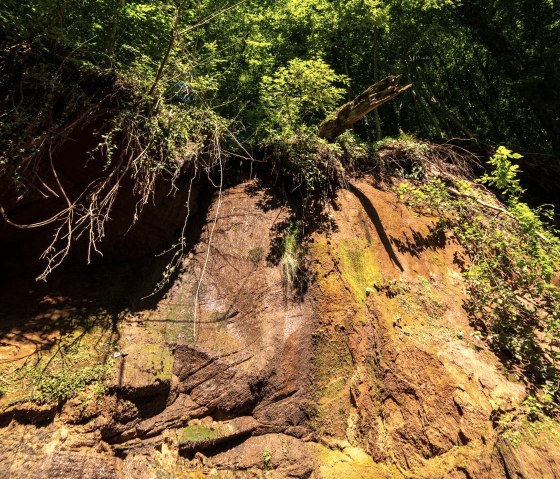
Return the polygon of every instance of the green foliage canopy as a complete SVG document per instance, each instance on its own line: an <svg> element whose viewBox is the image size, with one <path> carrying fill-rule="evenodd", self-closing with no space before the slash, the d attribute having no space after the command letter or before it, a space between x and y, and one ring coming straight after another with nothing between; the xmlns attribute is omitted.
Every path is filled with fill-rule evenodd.
<svg viewBox="0 0 560 479"><path fill-rule="evenodd" d="M345 76L336 74L323 60L301 60L296 58L290 61L287 67L282 67L271 76L263 76L261 83L261 100L266 113L272 124L281 128L283 132L290 133L305 125L316 124L332 111L341 100L345 92L344 88L337 87L335 83L341 83L345 81Z"/></svg>
<svg viewBox="0 0 560 479"><path fill-rule="evenodd" d="M261 126L263 105L271 96L259 94L265 86L293 61L314 71L318 60L330 65L336 75L345 75L348 98L357 95L376 80L389 74L403 74L414 86L413 92L380 109L383 134L394 135L402 130L427 138L470 136L498 142L506 141L516 147L560 150L560 9L556 0L499 0L490 4L482 0L283 0L272 1L194 0L109 0L66 2L48 0L8 1L0 11L0 18L12 34L40 44L51 54L116 72L139 86L139 91L163 98L168 88L179 82L189 85L194 95L219 106L222 115L240 119L252 132ZM357 130L364 138L373 139L373 126L366 121Z"/></svg>

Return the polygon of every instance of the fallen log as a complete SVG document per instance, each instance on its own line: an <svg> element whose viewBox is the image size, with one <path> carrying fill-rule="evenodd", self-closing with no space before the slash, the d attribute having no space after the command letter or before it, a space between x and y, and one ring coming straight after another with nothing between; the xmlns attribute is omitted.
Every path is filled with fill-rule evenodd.
<svg viewBox="0 0 560 479"><path fill-rule="evenodd" d="M354 124L376 108L392 99L412 86L411 84L400 87L399 83L402 76L390 76L374 84L353 100L343 105L335 112L322 122L319 127L318 136L332 142L345 131L351 128Z"/></svg>

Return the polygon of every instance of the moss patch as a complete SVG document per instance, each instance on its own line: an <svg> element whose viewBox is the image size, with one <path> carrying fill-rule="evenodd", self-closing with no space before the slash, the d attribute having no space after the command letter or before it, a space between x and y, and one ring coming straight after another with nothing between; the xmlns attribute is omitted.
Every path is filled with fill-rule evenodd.
<svg viewBox="0 0 560 479"><path fill-rule="evenodd" d="M338 274L327 270L329 262L336 258L335 250L326 240L318 240L311 245L310 254L319 260L316 272L322 300L319 306L325 312L320 314L324 323L322 329L316 334L316 341L313 379L315 386L317 406L316 416L313 421L313 427L321 434L327 434L340 437L345 437L348 417L352 409L350 398L349 384L354 371L352 359L347 342L346 331L351 330L351 324L355 317L356 302L352 294Z"/></svg>
<svg viewBox="0 0 560 479"><path fill-rule="evenodd" d="M418 276L418 281L413 283L404 283L399 289L399 293L395 295L396 300L401 312L417 317L422 317L426 319L434 319L442 317L444 306L439 296L429 281L422 276Z"/></svg>
<svg viewBox="0 0 560 479"><path fill-rule="evenodd" d="M220 432L216 429L209 427L201 425L194 425L183 428L179 437L179 445L195 445L201 443L205 443L216 439L220 436Z"/></svg>
<svg viewBox="0 0 560 479"><path fill-rule="evenodd" d="M87 388L91 390L94 395L99 396L105 392L105 388L103 382L111 369L109 364L76 369L68 367L54 373L43 376L37 381L37 387L38 391L34 398L36 401L45 403L50 402L69 399L76 396Z"/></svg>
<svg viewBox="0 0 560 479"><path fill-rule="evenodd" d="M376 284L383 281L383 277L378 267L376 259L376 255L371 244L365 241L341 241L339 247L339 252L341 260L341 274L351 289L356 300L361 303L364 303L366 299L366 289L371 288Z"/></svg>
<svg viewBox="0 0 560 479"><path fill-rule="evenodd" d="M194 341L193 318L194 303L193 296L189 295L190 296L182 298L178 302L171 305L163 312L163 321L159 322L159 330L165 343L171 344L176 343L190 344Z"/></svg>
<svg viewBox="0 0 560 479"><path fill-rule="evenodd" d="M172 373L173 362L174 358L169 348L162 344L149 344L143 346L145 364L147 369L152 369L155 373L154 378L163 381L170 381Z"/></svg>
<svg viewBox="0 0 560 479"><path fill-rule="evenodd" d="M348 415L351 409L349 385L353 370L352 358L343 336L327 337L326 335L321 338L317 348L314 375L315 388L317 392L317 413L313 421L314 428L321 433L328 433L332 435L344 437L347 424Z"/></svg>
<svg viewBox="0 0 560 479"><path fill-rule="evenodd" d="M250 249L247 256L247 260L254 264L255 266L259 264L262 260L264 256L264 251L262 247L257 247Z"/></svg>
<svg viewBox="0 0 560 479"><path fill-rule="evenodd" d="M173 293L172 300L168 299L163 301L158 305L158 309L150 313L147 319L146 326L149 331L155 338L154 343L177 344L192 344L194 341L194 299L196 294L197 284L197 279L194 273L192 263L186 266L179 288ZM202 296L205 291L202 285L200 292Z"/></svg>

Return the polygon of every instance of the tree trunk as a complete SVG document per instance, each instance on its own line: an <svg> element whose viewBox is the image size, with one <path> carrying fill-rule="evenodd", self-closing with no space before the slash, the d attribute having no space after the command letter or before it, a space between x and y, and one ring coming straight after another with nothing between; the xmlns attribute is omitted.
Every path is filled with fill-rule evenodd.
<svg viewBox="0 0 560 479"><path fill-rule="evenodd" d="M354 125L358 121L384 103L389 101L412 86L411 84L401 87L399 84L401 76L390 76L371 86L361 94L353 100L343 105L335 112L326 119L319 127L318 136L327 140L332 141Z"/></svg>
<svg viewBox="0 0 560 479"><path fill-rule="evenodd" d="M149 91L148 95L151 96L153 95L158 84L163 74L166 65L175 43L180 19L183 7L186 2L187 1L183 1L176 9L175 15L171 29L170 36L164 55L161 61L155 78Z"/></svg>

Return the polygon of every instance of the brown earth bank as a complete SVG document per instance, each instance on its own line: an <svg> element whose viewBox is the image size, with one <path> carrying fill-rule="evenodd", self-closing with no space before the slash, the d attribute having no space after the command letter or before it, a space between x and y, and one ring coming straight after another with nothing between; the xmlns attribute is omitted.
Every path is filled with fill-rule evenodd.
<svg viewBox="0 0 560 479"><path fill-rule="evenodd" d="M560 478L560 427L553 419L530 423L518 410L527 393L524 384L506 369L475 333L462 306L465 294L461 268L466 260L452 234L438 231L435 218L418 217L401 204L390 188L365 178L351 181L321 213L305 219L305 284L297 291L288 283L277 248L298 213L275 189L257 180L246 181L215 194L209 207L199 200L200 227L194 219L188 225L193 246L163 295L141 299L152 290L164 267L142 258L83 271L72 269L59 272L44 286L23 279L3 281L0 341L0 477L13 478L373 478ZM160 225L176 225L171 200ZM134 234L150 243L149 226ZM158 232L156 210L148 223Z"/></svg>

